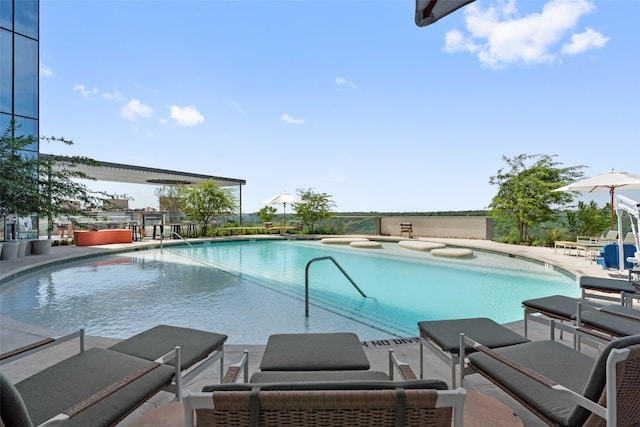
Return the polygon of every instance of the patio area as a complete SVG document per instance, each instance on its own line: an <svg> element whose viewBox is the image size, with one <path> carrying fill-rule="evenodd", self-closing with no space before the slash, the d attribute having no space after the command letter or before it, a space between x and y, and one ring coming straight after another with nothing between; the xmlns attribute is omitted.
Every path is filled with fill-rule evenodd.
<svg viewBox="0 0 640 427"><path fill-rule="evenodd" d="M494 252L500 252L533 259L564 270L577 276L590 276L608 278L627 279L627 273L606 270L581 256L557 251L553 248L528 247L502 244L490 241L459 239L428 239L456 246ZM131 250L132 246L158 246L158 242L145 241L126 244L105 245L98 247L84 247L66 246L54 247L49 255L31 256L0 264L0 282L33 267L84 256L109 253L115 251ZM363 348L373 370L388 371L388 349L393 348L398 358L408 363L415 373L419 372L419 338L413 337L362 342ZM10 380L17 382L77 351L77 343L71 342L3 366L3 371ZM1 353L59 333L20 323L0 316L0 336L2 344ZM525 426L543 426L542 422L510 397L479 375L470 375L464 385L507 405ZM257 371L265 349L265 345L226 345L225 350L225 368L240 360L245 349L249 352L249 375ZM450 368L437 357L429 352L425 352L425 377L450 381ZM143 405L119 425L135 426L140 415L150 410L170 403L173 395L161 392ZM220 383L220 371L216 366L208 370L193 381L184 385L188 390L199 391L204 385ZM529 337L533 340L548 339L548 328L542 325L529 325ZM118 341L110 338L89 336L86 343L87 347L107 347ZM520 334L524 334L523 320L504 325ZM595 349L584 346L584 352L595 354ZM565 336L563 342L570 346L570 337ZM367 236L372 239L379 239L379 236ZM518 425L515 416L513 425ZM398 241L397 237L387 239Z"/></svg>

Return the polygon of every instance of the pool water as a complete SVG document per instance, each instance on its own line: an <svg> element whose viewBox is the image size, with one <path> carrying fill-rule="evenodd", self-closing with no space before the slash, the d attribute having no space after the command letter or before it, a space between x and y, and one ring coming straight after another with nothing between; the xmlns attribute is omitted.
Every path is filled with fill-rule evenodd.
<svg viewBox="0 0 640 427"><path fill-rule="evenodd" d="M543 265L515 258L476 251L474 259L445 259L432 256L427 252L408 250L391 242L383 244L383 249L363 249L321 244L317 241L256 241L211 242L203 245L166 247L162 250L139 251L78 261L29 273L0 286L0 313L16 320L65 331L86 327L88 334L124 338L160 323L199 328L228 334L230 343L264 344L268 336L274 333L353 331L363 340L416 336L416 322L424 320L469 317L489 317L500 323L522 319L521 300L554 294L579 296L579 288L575 279ZM333 263L326 260L313 262L308 269L310 305L309 318L305 317L305 267L312 258L332 256L369 298L363 298Z"/></svg>

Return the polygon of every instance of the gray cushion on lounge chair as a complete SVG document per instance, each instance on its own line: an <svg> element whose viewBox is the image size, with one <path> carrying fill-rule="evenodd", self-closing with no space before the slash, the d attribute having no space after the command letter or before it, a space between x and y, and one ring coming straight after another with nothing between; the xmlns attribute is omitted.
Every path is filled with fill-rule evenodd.
<svg viewBox="0 0 640 427"><path fill-rule="evenodd" d="M369 369L370 365L362 346L356 334L352 333L321 333L317 334L274 334L269 337L259 368L264 371L269 370L301 371L306 370L314 371L321 370L352 370ZM333 350L339 348L339 352Z"/></svg>
<svg viewBox="0 0 640 427"><path fill-rule="evenodd" d="M583 392L595 362L592 358L578 352L563 344L553 341L538 341L497 349L495 351L579 393ZM474 353L468 356L472 367L486 373L503 385L513 394L528 402L534 408L552 419L560 425L582 425L582 423L570 423L569 419L577 406L566 395L548 388L506 366L483 353Z"/></svg>
<svg viewBox="0 0 640 427"><path fill-rule="evenodd" d="M542 312L547 313L569 320L577 311L577 303L586 301L577 298L573 298L561 295L553 295L551 296L533 299L523 301L522 303L525 308L534 309ZM590 305L599 305L594 303L589 302Z"/></svg>
<svg viewBox="0 0 640 427"><path fill-rule="evenodd" d="M338 371L264 371L256 372L250 379L250 383L281 383L304 382L321 382L325 381L329 382L350 381L390 381L388 374L380 371L360 370L350 371L352 370L340 370Z"/></svg>
<svg viewBox="0 0 640 427"><path fill-rule="evenodd" d="M596 360L555 341L539 341L494 350L495 351L555 381L597 403L603 392L606 381L606 364L610 351L615 348L623 348L640 344L640 334L614 340L603 349ZM517 372L483 353L476 353L469 356L471 365L494 378L513 394L518 396L543 414L562 426L582 426L590 414L588 410L574 403L568 398L560 393L543 386L530 378Z"/></svg>
<svg viewBox="0 0 640 427"><path fill-rule="evenodd" d="M604 292L617 292L636 293L636 290L628 281L624 280L605 278L587 276L583 276L579 278L581 288L593 290L598 290Z"/></svg>
<svg viewBox="0 0 640 427"><path fill-rule="evenodd" d="M117 352L99 348L92 348L62 361L16 384L16 388L22 396L32 421L37 425L66 410L104 388L148 365L149 361ZM65 425L83 427L100 427L113 425L143 402L171 383L175 372L171 366L162 365L105 398L73 418Z"/></svg>
<svg viewBox="0 0 640 427"><path fill-rule="evenodd" d="M495 348L527 342L530 340L518 334L488 318L469 318L467 319L456 319L432 321L423 321L418 323L419 331L428 337L441 348L450 353L459 354L460 333L464 333L468 337L481 343L490 348ZM467 346L466 353L473 351L472 347Z"/></svg>
<svg viewBox="0 0 640 427"><path fill-rule="evenodd" d="M13 384L0 372L0 426L5 425L11 427L34 427L29 417L26 406L20 394Z"/></svg>
<svg viewBox="0 0 640 427"><path fill-rule="evenodd" d="M226 335L186 328L164 325L160 325L133 336L110 347L111 350L149 360L155 360L173 350L175 346L180 346L181 360L181 369L186 370L215 350L220 350L227 338Z"/></svg>
<svg viewBox="0 0 640 427"><path fill-rule="evenodd" d="M408 389L424 389L447 390L447 385L444 381L429 379L422 380L400 381L355 381L349 382L345 381L333 382L304 382L260 384L238 383L215 384L203 387L202 392L229 391L249 391L253 389L257 386L262 390L379 390L403 388Z"/></svg>
<svg viewBox="0 0 640 427"><path fill-rule="evenodd" d="M616 336L626 336L640 334L640 320L636 320L615 315L602 311L584 310L581 314L581 322L585 325L610 333ZM632 314L636 316L640 316L640 311L626 307L618 306L614 306L606 309L611 311Z"/></svg>

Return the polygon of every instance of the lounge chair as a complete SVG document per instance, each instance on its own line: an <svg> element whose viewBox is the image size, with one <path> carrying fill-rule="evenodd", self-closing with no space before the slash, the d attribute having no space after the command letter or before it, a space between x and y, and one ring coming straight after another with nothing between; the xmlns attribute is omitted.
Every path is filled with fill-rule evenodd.
<svg viewBox="0 0 640 427"><path fill-rule="evenodd" d="M522 304L524 311L524 335L528 338L528 327L529 321L534 321L548 326L552 325L552 320L563 322L571 322L578 310L578 303L586 301L581 299L560 295L554 295L546 297L538 298L523 301Z"/></svg>
<svg viewBox="0 0 640 427"><path fill-rule="evenodd" d="M448 390L444 382L437 380L417 380L408 365L398 360L390 350L390 375L379 372L374 375L369 370L311 371L269 371L255 373L250 384L234 383L238 373L244 369L246 379L247 351L240 362L231 366L224 380L230 383L204 387L201 393L184 392L185 426L194 426L194 412L198 427L217 426L245 426L249 425L272 426L294 425L353 426L452 426L452 414L455 427L463 427L463 409L466 393L464 389ZM394 367L401 373L403 381L392 381ZM260 381L266 379L277 381L267 383ZM278 377L266 377L274 374Z"/></svg>
<svg viewBox="0 0 640 427"><path fill-rule="evenodd" d="M615 305L613 306L593 307L587 304L579 303L577 312L575 316L575 322L577 326L594 329L612 337L620 337L640 334L640 311L629 307Z"/></svg>
<svg viewBox="0 0 640 427"><path fill-rule="evenodd" d="M463 356L475 350L470 346L466 346L462 355L459 338L460 334L464 333L473 338L482 341L490 348L496 348L526 342L530 340L487 318L467 318L459 319L428 321L418 322L420 341L420 379L424 374L424 351L422 347L426 347L442 360L450 365L451 371L451 386L456 387L455 371L456 365L465 366L461 361Z"/></svg>
<svg viewBox="0 0 640 427"><path fill-rule="evenodd" d="M630 426L640 424L640 406L638 402L638 385L640 381L640 335L619 338L609 343L595 360L554 340L524 343L492 350L478 342L461 335L461 345L473 345L477 352L469 355L469 366L505 391L548 424L558 426Z"/></svg>
<svg viewBox="0 0 640 427"><path fill-rule="evenodd" d="M154 362L101 348L90 348L55 364L13 385L1 374L0 409L0 416L4 424L11 427L50 426L106 427L115 425L149 398L175 381L180 382L179 366L170 366L165 363L169 357L179 356L179 350L175 350L161 360Z"/></svg>
<svg viewBox="0 0 640 427"><path fill-rule="evenodd" d="M640 311L624 305L609 305L597 304L580 299L557 295L523 301L525 325L525 336L528 336L528 321L532 320L553 327L556 321L565 322L573 327L571 330L580 329L597 342L602 343L617 337L640 334ZM630 297L623 292L623 299ZM576 345L580 344L577 340Z"/></svg>
<svg viewBox="0 0 640 427"><path fill-rule="evenodd" d="M219 360L221 379L224 373L224 344L229 336L211 332L167 325L158 325L113 345L108 349L149 360L154 360L176 346L180 347L181 357L181 363L182 381L186 383L202 373L207 368ZM167 390L176 393L175 388L171 388Z"/></svg>
<svg viewBox="0 0 640 427"><path fill-rule="evenodd" d="M40 424L71 408L70 414L61 418L72 417L65 426L109 426L114 425L160 390L172 391L179 400L182 381L188 382L213 363L220 360L222 370L223 348L227 336L193 329L159 325L105 349L100 348L84 349L84 330L56 339L46 339L27 347L3 354L0 358L3 364L11 362L78 337L80 344L79 353L29 377L14 386L24 402L25 411L36 425Z"/></svg>
<svg viewBox="0 0 640 427"><path fill-rule="evenodd" d="M624 303L621 299L621 292L625 292L628 294L632 294L636 293L636 288L628 281L624 280L604 278L588 276L583 276L579 278L579 283L581 290L582 299L590 298L608 301L614 301Z"/></svg>
<svg viewBox="0 0 640 427"><path fill-rule="evenodd" d="M260 371L302 371L357 370L367 370L371 367L357 334L345 332L346 333L328 333L276 334L270 335L260 365Z"/></svg>
<svg viewBox="0 0 640 427"><path fill-rule="evenodd" d="M593 237L589 236L577 236L576 240L578 244L585 243L589 243L593 244L598 243L602 243L602 244L616 241L618 238L618 230L604 230L600 236Z"/></svg>

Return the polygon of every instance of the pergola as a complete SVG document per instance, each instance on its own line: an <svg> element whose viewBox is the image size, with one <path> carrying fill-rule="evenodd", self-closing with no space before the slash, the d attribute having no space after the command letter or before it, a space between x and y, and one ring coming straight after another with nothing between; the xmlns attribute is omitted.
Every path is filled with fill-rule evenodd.
<svg viewBox="0 0 640 427"><path fill-rule="evenodd" d="M238 186L239 192L239 197L240 223L242 223L242 186L246 184L246 180L185 172L176 171L100 161L96 161L96 165L77 165L73 167L98 181L105 181L159 186L168 185L185 185L187 186L196 185L210 179L217 185L221 187L229 187ZM60 156L40 153L40 158L54 158L64 160L66 156Z"/></svg>

